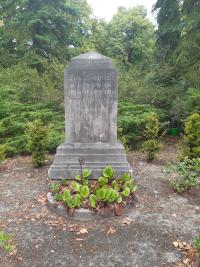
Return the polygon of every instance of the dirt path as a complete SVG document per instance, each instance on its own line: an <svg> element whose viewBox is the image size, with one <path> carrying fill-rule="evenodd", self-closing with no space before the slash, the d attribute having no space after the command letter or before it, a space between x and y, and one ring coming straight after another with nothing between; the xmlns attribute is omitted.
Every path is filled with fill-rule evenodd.
<svg viewBox="0 0 200 267"><path fill-rule="evenodd" d="M12 159L8 159L0 173L0 228L13 234L13 241L17 250L17 254L9 257L0 249L0 267L20 266L27 267L55 267L59 266L80 267L84 266L105 267L119 267L123 266L130 267L149 267L176 266L175 262L183 259L182 253L173 246L173 241L180 240L190 243L200 232L200 188L196 188L182 195L175 194L169 186L166 175L162 171L163 166L168 160L176 161L176 148L171 140L164 148L156 161L151 164L145 162L141 153L129 153L129 160L132 165L138 185L138 198L139 202L136 208L132 208L127 216L108 220L92 221L84 223L57 217L46 208L45 201L45 195L47 191L47 171L53 157L50 157L45 167L38 169L32 169L30 157L20 157ZM81 229L85 229L89 232L81 235Z"/></svg>

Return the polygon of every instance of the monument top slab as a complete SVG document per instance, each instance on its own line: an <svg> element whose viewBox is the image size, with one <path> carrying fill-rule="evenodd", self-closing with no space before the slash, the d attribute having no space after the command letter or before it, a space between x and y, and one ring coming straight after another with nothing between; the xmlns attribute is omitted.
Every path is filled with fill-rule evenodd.
<svg viewBox="0 0 200 267"><path fill-rule="evenodd" d="M105 69L109 68L113 68L112 64L112 60L110 58L100 54L96 52L91 51L76 57L72 58L70 66L70 68L90 68L94 69L99 68L97 69L105 68Z"/></svg>

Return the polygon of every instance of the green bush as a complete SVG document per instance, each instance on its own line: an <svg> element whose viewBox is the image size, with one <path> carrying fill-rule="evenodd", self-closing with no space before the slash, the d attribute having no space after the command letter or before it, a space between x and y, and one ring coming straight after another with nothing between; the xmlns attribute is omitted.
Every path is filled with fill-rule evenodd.
<svg viewBox="0 0 200 267"><path fill-rule="evenodd" d="M15 247L14 246L11 242L12 242L12 236L8 234L3 231L0 231L0 248L1 248L7 252L9 253L14 251Z"/></svg>
<svg viewBox="0 0 200 267"><path fill-rule="evenodd" d="M53 64L49 67L47 69L44 75L39 75L36 70L28 68L26 65L20 64L7 69L0 69L0 107L1 105L0 114L0 144L5 144L7 156L13 156L19 154L25 154L29 153L27 146L27 140L25 132L27 123L35 120L36 119L40 119L47 124L52 124L53 126L49 133L49 140L47 150L51 152L55 152L56 148L64 139L64 110L61 104L63 100L63 74L61 65Z"/></svg>
<svg viewBox="0 0 200 267"><path fill-rule="evenodd" d="M143 144L142 147L143 151L147 154L147 158L150 162L151 161L155 158L156 155L159 151L161 147L161 143L159 140L159 133L161 129L161 126L159 121L159 117L156 113L152 112L153 113L149 113L146 117L146 123L144 133L146 140Z"/></svg>
<svg viewBox="0 0 200 267"><path fill-rule="evenodd" d="M128 152L129 152L130 149L129 146L127 138L123 135L123 129L121 128L117 128L117 134L118 138L124 146L126 154Z"/></svg>
<svg viewBox="0 0 200 267"><path fill-rule="evenodd" d="M194 242L193 245L197 250L199 254L200 252L200 236L198 236L198 238L197 236Z"/></svg>
<svg viewBox="0 0 200 267"><path fill-rule="evenodd" d="M6 155L5 150L5 146L1 145L0 146L0 167L1 165L5 159Z"/></svg>
<svg viewBox="0 0 200 267"><path fill-rule="evenodd" d="M48 138L48 134L50 127L51 126L44 126L43 122L40 120L36 120L28 124L27 127L28 147L32 155L32 162L34 167L38 167L44 165L46 151L47 151Z"/></svg>
<svg viewBox="0 0 200 267"><path fill-rule="evenodd" d="M185 191L198 184L198 177L200 174L200 158L192 159L190 159L186 157L184 160L179 162L175 165L169 164L167 168L168 173L169 172L173 172L178 175L177 176L174 180L170 181L170 183L173 188L176 192L181 193Z"/></svg>
<svg viewBox="0 0 200 267"><path fill-rule="evenodd" d="M188 157L191 159L200 157L200 114L196 113L195 113L193 114L192 114L186 119L185 123L184 136L182 141L180 145L180 158L183 159L183 158Z"/></svg>
<svg viewBox="0 0 200 267"><path fill-rule="evenodd" d="M190 113L194 112L196 113L200 113L200 88L190 88L187 90L186 99L186 105L187 109Z"/></svg>
<svg viewBox="0 0 200 267"><path fill-rule="evenodd" d="M126 145L133 149L134 148L138 148L141 144L144 139L143 132L145 128L146 119L146 115L152 112L156 112L160 116L162 123L165 119L165 115L163 111L155 108L150 105L140 105L136 104L126 101L121 101L119 102L118 113L118 128L120 128L123 130L119 133L119 137L123 136L124 137L126 141Z"/></svg>

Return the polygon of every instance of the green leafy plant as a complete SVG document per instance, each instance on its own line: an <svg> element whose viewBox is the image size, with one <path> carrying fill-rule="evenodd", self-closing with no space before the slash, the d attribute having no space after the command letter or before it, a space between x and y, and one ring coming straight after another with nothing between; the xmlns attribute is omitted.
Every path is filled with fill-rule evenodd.
<svg viewBox="0 0 200 267"><path fill-rule="evenodd" d="M107 202L108 203L112 203L118 198L119 194L116 190L108 187L103 187L105 188L101 188L96 191L96 195L98 200L101 201Z"/></svg>
<svg viewBox="0 0 200 267"><path fill-rule="evenodd" d="M137 188L136 184L129 173L126 173L119 178L115 178L113 168L110 166L108 166L103 169L102 173L102 177L95 181L85 184L79 175L75 176L74 180L68 183L61 181L60 185L55 183L51 183L50 188L53 195L56 200L64 203L68 207L68 211L72 216L75 209L82 207L89 207L97 210L103 208L108 208L113 208L118 210L117 214L121 214L123 206L119 205L125 200L125 201L133 195ZM85 179L91 175L91 171L86 168L83 172Z"/></svg>
<svg viewBox="0 0 200 267"><path fill-rule="evenodd" d="M54 194L58 193L59 189L59 185L56 183L52 182L50 185L50 189L53 195L56 195Z"/></svg>
<svg viewBox="0 0 200 267"><path fill-rule="evenodd" d="M130 149L141 147L140 146L143 141L144 141L144 137L142 133L144 132L146 121L146 115L152 112L156 112L159 116L160 117L162 122L165 120L166 121L165 115L164 111L160 109L156 109L155 107L150 105L136 104L132 102L130 102L130 99L125 99L127 100L119 101L118 110L118 128L120 128L120 130L118 130L118 136L120 140L123 135L123 138L125 138L125 149L127 145L130 151ZM129 85L125 85L125 86L132 87L132 83L130 86ZM127 72L126 70L124 74L123 72L123 77ZM134 72L129 74L134 76ZM122 87L121 90L123 89Z"/></svg>
<svg viewBox="0 0 200 267"><path fill-rule="evenodd" d="M81 191L80 190L80 184L74 181L71 182L71 187L72 191L77 192Z"/></svg>
<svg viewBox="0 0 200 267"><path fill-rule="evenodd" d="M61 181L61 185L64 186L68 185L67 184L67 179L62 179Z"/></svg>
<svg viewBox="0 0 200 267"><path fill-rule="evenodd" d="M193 245L197 250L199 254L200 252L200 236L199 236L197 237L196 237L194 242Z"/></svg>
<svg viewBox="0 0 200 267"><path fill-rule="evenodd" d="M171 185L176 192L181 193L185 191L198 184L198 180L197 178L200 174L200 158L194 159L190 159L186 157L184 160L179 162L175 165L169 164L166 169L167 172L173 172L177 174L177 178L171 181L170 182Z"/></svg>
<svg viewBox="0 0 200 267"><path fill-rule="evenodd" d="M104 186L108 184L108 178L104 177L100 177L98 180L98 184L101 186Z"/></svg>
<svg viewBox="0 0 200 267"><path fill-rule="evenodd" d="M130 148L129 146L127 137L123 135L123 129L121 128L117 128L117 133L118 137L123 145L124 145L125 151L127 154L129 152Z"/></svg>
<svg viewBox="0 0 200 267"><path fill-rule="evenodd" d="M89 178L90 174L91 176L92 171L89 169L83 169L83 177L85 178Z"/></svg>
<svg viewBox="0 0 200 267"><path fill-rule="evenodd" d="M128 197L129 196L131 192L129 187L125 187L123 191L122 190L122 195L126 197Z"/></svg>
<svg viewBox="0 0 200 267"><path fill-rule="evenodd" d="M91 194L89 198L89 203L92 208L96 208L97 203L97 199L96 195L92 194Z"/></svg>
<svg viewBox="0 0 200 267"><path fill-rule="evenodd" d="M188 157L192 159L192 158L196 158L200 157L200 114L196 113L194 113L187 118L185 122L184 132L184 136L182 141L180 144L180 158L183 159L187 156Z"/></svg>
<svg viewBox="0 0 200 267"><path fill-rule="evenodd" d="M71 197L70 191L67 189L65 189L62 194L62 199L65 203L67 200L67 199Z"/></svg>
<svg viewBox="0 0 200 267"><path fill-rule="evenodd" d="M32 154L32 162L34 167L36 167L43 166L45 161L45 156L47 148L48 140L48 134L50 127L51 126L44 126L43 122L39 119L36 120L30 123L28 123L27 127L28 147Z"/></svg>
<svg viewBox="0 0 200 267"><path fill-rule="evenodd" d="M15 247L13 247L15 246L11 244L12 238L12 236L8 234L7 235L4 231L0 231L0 248L4 249L5 251L9 253L13 251Z"/></svg>
<svg viewBox="0 0 200 267"><path fill-rule="evenodd" d="M159 140L159 132L161 128L158 115L156 113L152 112L153 113L149 113L146 117L146 124L144 132L144 134L147 140L143 143L142 147L143 151L147 154L147 160L151 161L153 160L160 149L161 147L161 143Z"/></svg>
<svg viewBox="0 0 200 267"><path fill-rule="evenodd" d="M4 145L0 145L0 166L2 164L5 159L6 155L6 150Z"/></svg>
<svg viewBox="0 0 200 267"><path fill-rule="evenodd" d="M80 194L83 199L85 199L89 196L90 190L89 192L89 187L86 185L84 185L80 187Z"/></svg>
<svg viewBox="0 0 200 267"><path fill-rule="evenodd" d="M147 140L142 146L144 152L146 152L147 156L147 160L149 161L153 161L151 160L155 159L156 154L157 154L161 147L161 145L158 141L154 140Z"/></svg>
<svg viewBox="0 0 200 267"><path fill-rule="evenodd" d="M104 168L103 171L103 176L108 179L112 179L114 175L114 169L113 171L112 167L108 166Z"/></svg>
<svg viewBox="0 0 200 267"><path fill-rule="evenodd" d="M54 196L57 202L58 201L63 201L63 195L60 193L56 193Z"/></svg>
<svg viewBox="0 0 200 267"><path fill-rule="evenodd" d="M82 203L82 199L80 195L81 194L76 194L74 197L75 206L76 208L80 208L80 207Z"/></svg>
<svg viewBox="0 0 200 267"><path fill-rule="evenodd" d="M66 194L63 198L62 196L64 202L67 206L67 207L71 209L76 208L80 208L80 207L82 203L82 199L80 195L81 194L70 195Z"/></svg>
<svg viewBox="0 0 200 267"><path fill-rule="evenodd" d="M117 203L120 204L122 203L123 199L120 195L117 199Z"/></svg>
<svg viewBox="0 0 200 267"><path fill-rule="evenodd" d="M69 197L64 201L68 208L72 209L75 208L76 204L75 202L75 198L72 196Z"/></svg>
<svg viewBox="0 0 200 267"><path fill-rule="evenodd" d="M92 172L92 171L88 169L84 169L82 170L81 168L81 175L77 175L75 176L75 180L82 182L81 181L83 182L81 183L87 185L88 183L88 179ZM82 179L81 177L82 175Z"/></svg>

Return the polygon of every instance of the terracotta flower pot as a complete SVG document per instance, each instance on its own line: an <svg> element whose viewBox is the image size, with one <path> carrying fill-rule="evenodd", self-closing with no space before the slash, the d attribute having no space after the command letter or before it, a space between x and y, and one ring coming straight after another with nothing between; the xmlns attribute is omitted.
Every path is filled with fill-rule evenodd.
<svg viewBox="0 0 200 267"><path fill-rule="evenodd" d="M70 216L73 216L75 212L75 208L68 208L68 212Z"/></svg>
<svg viewBox="0 0 200 267"><path fill-rule="evenodd" d="M116 216L121 216L123 212L123 208L122 204L115 204L114 207L114 211Z"/></svg>
<svg viewBox="0 0 200 267"><path fill-rule="evenodd" d="M111 215L113 210L114 209L110 206L104 206L100 208L100 215L102 216L106 216L104 217Z"/></svg>

